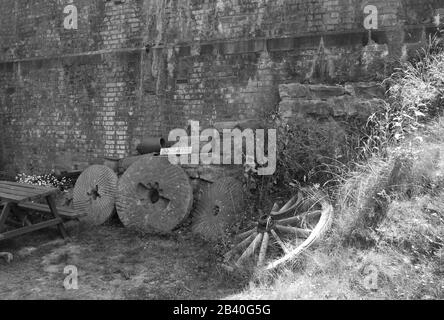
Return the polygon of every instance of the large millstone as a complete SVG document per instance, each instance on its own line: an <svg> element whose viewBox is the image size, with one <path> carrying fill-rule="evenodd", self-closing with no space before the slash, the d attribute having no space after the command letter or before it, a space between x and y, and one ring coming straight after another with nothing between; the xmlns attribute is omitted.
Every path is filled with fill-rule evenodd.
<svg viewBox="0 0 444 320"><path fill-rule="evenodd" d="M181 167L170 164L167 158L157 157L150 155L146 155L131 165L118 182L118 191L116 205L118 214L120 219L125 226L143 232L170 232L187 218L190 212L193 201L193 193L189 178Z"/></svg>
<svg viewBox="0 0 444 320"><path fill-rule="evenodd" d="M200 235L204 238L211 241L216 241L224 238L227 234L227 229L235 223L241 215L244 204L243 188L241 183L237 180L231 177L225 177L208 186L199 200L195 209L192 228L194 232Z"/></svg>
<svg viewBox="0 0 444 320"><path fill-rule="evenodd" d="M73 204L75 209L86 214L84 220L93 225L100 225L107 221L112 215L114 213L116 192L118 179L113 170L105 166L99 165L94 165L87 168L78 178L74 188L73 197Z"/></svg>

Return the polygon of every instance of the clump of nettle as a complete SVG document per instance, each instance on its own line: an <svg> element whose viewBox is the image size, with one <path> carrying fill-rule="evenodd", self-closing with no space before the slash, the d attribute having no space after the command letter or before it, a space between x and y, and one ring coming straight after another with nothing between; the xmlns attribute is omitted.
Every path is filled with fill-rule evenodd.
<svg viewBox="0 0 444 320"><path fill-rule="evenodd" d="M52 187L57 188L62 191L66 190L72 187L73 183L71 179L64 177L58 178L52 173L39 175L35 175L23 173L16 175L16 181L22 183L47 187Z"/></svg>

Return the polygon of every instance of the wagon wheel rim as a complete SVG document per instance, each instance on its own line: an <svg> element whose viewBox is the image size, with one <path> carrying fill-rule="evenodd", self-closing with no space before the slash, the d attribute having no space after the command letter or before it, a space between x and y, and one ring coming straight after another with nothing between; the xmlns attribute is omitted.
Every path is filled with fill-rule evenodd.
<svg viewBox="0 0 444 320"><path fill-rule="evenodd" d="M262 269L273 269L300 254L316 243L323 235L330 226L333 212L331 204L324 197L317 203L320 209L315 209L314 206L303 212L295 212L296 208L300 206L303 201L300 193L280 208L276 203L270 213L261 217L254 228L249 229L236 237L239 242L225 256L225 265L230 269L242 268L246 261L254 258L256 267ZM276 251L276 249L280 250L281 257L276 258L270 251ZM288 242L288 236L292 237L292 241Z"/></svg>

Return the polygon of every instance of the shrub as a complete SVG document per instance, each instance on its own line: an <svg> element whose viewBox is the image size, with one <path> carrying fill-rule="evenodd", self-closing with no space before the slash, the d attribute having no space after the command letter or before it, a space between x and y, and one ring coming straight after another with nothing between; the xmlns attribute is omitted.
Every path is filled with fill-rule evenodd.
<svg viewBox="0 0 444 320"><path fill-rule="evenodd" d="M276 199L287 200L297 192L301 187L309 185L323 185L333 179L343 167L353 159L359 158L359 146L362 135L357 128L361 126L357 119L355 126L350 126L351 121L344 125L340 122L332 119L322 120L311 118L306 118L297 120L283 121L278 112L263 118L272 119L267 123L262 125L266 128L275 128L277 132L277 157L276 172L271 176L258 176L255 168L247 166L244 174L245 182L248 190L252 191L253 201L262 207L270 207Z"/></svg>
<svg viewBox="0 0 444 320"><path fill-rule="evenodd" d="M427 46L408 61L402 63L389 78L384 81L389 88L388 93L388 102L369 118L368 125L370 132L367 143L371 152L377 152L384 151L389 144L401 142L410 135L415 133L419 128L423 128L426 121L434 118L442 112L443 103L444 73L444 46L437 36L430 38Z"/></svg>

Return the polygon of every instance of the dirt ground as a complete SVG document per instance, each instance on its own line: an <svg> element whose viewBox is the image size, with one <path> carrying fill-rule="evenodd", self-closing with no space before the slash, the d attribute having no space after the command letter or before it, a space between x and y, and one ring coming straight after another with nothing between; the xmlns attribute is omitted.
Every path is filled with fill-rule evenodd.
<svg viewBox="0 0 444 320"><path fill-rule="evenodd" d="M187 231L177 232L170 236L139 235L115 224L99 227L89 227L83 224L71 223L67 226L71 237L68 241L62 240L56 230L49 229L0 243L0 251L8 251L14 255L14 259L9 265L0 259L0 299L219 299L232 295L240 290L242 281L235 281L218 266L216 257L209 245L194 237ZM64 268L69 265L77 266L78 272L78 290L66 290L63 285L65 277Z"/></svg>

